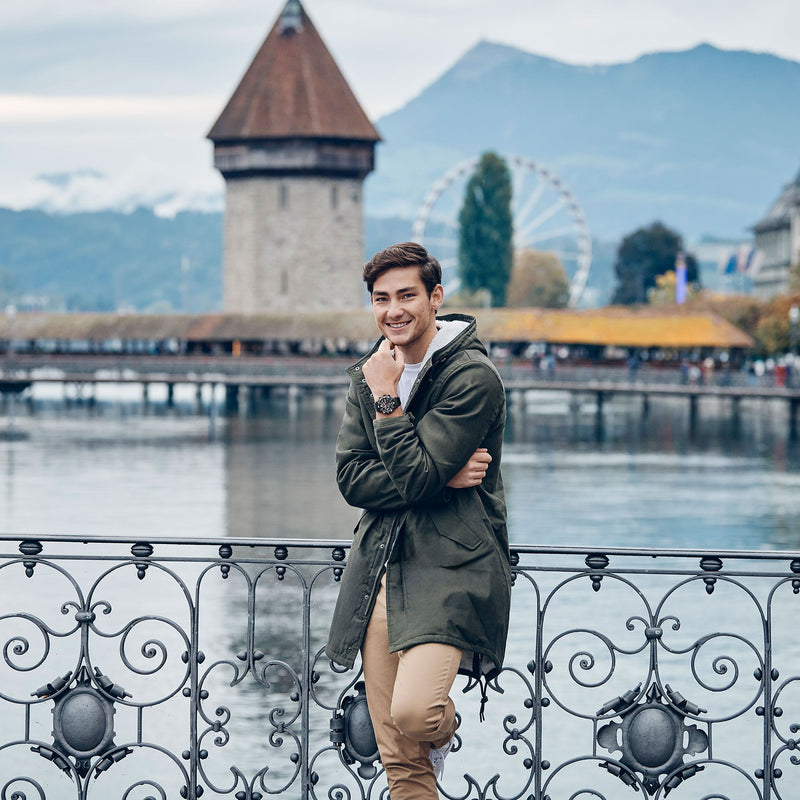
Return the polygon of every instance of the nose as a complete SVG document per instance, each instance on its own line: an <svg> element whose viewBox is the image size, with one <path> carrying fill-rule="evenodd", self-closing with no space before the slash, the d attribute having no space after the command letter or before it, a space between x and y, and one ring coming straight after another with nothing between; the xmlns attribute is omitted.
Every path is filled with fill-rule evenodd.
<svg viewBox="0 0 800 800"><path fill-rule="evenodd" d="M401 305L397 300L390 299L389 302L387 312L387 316L391 318L398 318L402 316L403 310Z"/></svg>

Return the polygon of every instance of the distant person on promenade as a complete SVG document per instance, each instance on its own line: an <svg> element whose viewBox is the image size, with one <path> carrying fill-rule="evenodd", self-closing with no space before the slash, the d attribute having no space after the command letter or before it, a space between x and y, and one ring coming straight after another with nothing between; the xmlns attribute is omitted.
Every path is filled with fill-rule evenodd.
<svg viewBox="0 0 800 800"><path fill-rule="evenodd" d="M330 658L349 669L361 651L368 706L392 800L435 800L445 754L451 749L456 728L455 706L449 694L457 672L479 679L484 707L486 683L502 666L509 621L510 573L504 494L499 468L505 419L505 395L501 379L477 336L475 319L457 313L436 318L444 298L440 265L420 244L406 242L379 252L364 266L363 275L382 338L366 356L348 370L351 380L344 416L336 447L337 482L348 504L364 509L356 529L331 626L326 652Z"/></svg>
<svg viewBox="0 0 800 800"><path fill-rule="evenodd" d="M636 382L638 377L638 372L641 365L641 358L637 352L633 351L630 355L627 362L630 382Z"/></svg>

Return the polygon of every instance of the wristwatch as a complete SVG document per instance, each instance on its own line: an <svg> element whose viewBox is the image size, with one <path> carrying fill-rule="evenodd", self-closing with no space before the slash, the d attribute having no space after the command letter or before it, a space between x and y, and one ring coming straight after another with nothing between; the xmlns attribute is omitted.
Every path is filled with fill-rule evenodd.
<svg viewBox="0 0 800 800"><path fill-rule="evenodd" d="M401 402L400 398L386 394L379 397L375 400L375 407L376 411L382 414L389 415L400 406Z"/></svg>

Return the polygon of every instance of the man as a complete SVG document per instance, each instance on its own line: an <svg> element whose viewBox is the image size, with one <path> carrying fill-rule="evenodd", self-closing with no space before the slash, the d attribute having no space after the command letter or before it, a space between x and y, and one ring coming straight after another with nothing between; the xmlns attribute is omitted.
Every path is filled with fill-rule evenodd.
<svg viewBox="0 0 800 800"><path fill-rule="evenodd" d="M361 650L368 706L392 800L434 800L437 796L436 781L456 730L455 706L448 696L457 672L470 674L484 683L502 667L508 625L510 583L505 503L499 467L505 418L505 395L500 377L477 337L475 320L465 315L436 316L444 298L439 264L419 243L404 243L379 252L365 265L363 274L382 338L369 354L348 370L352 380L336 448L338 487L349 504L365 509L357 525L325 652L348 669Z"/></svg>

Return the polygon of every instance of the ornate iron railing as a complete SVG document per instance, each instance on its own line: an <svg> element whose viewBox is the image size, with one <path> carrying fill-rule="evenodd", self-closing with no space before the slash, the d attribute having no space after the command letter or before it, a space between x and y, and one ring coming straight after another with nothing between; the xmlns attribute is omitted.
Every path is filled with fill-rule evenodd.
<svg viewBox="0 0 800 800"><path fill-rule="evenodd" d="M322 652L348 545L341 541L211 540L0 536L0 721L0 800L39 798L230 798L256 800L272 795L337 800L388 797L358 671L342 672ZM505 669L489 688L485 722L479 723L480 690L466 681L454 690L462 724L440 790L449 800L662 797L741 800L797 797L800 737L800 647L796 631L800 597L800 554L609 549L595 551L515 545L512 551L514 582L511 629Z"/></svg>

